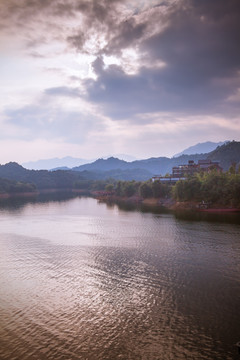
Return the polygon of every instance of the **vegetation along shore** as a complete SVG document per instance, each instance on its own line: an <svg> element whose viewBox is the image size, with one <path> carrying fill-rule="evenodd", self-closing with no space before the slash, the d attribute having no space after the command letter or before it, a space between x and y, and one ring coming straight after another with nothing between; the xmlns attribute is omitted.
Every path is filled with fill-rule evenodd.
<svg viewBox="0 0 240 360"><path fill-rule="evenodd" d="M106 184L105 191L94 192L94 195L103 200L108 200L121 199L125 201L142 202L151 205L158 205L173 209L185 210L190 209L195 209L201 211L223 211L230 210L235 211L240 210L240 170L236 171L236 167L232 166L229 171L220 173L214 170L207 173L197 173L182 180L177 181L175 184L164 184L159 181L152 182L151 180L145 182L125 181L120 181L110 184Z"/></svg>
<svg viewBox="0 0 240 360"><path fill-rule="evenodd" d="M227 210L232 211L240 209L240 142L233 141L218 148L207 156L201 155L202 160L197 159L198 163L194 163L194 158L185 160L183 166L181 162L185 159L179 158L179 166L174 165L172 175L158 176L151 175L146 179L139 179L132 177L137 171L126 173L126 169L118 170L113 166L119 166L119 159L116 165L113 157L103 161L109 162L112 168L96 172L96 169L85 168L80 170L76 169L50 171L46 170L29 170L14 162L0 166L0 198L19 196L32 196L43 192L70 191L79 195L90 195L102 200L113 201L121 200L131 202L141 202L145 204L163 206L173 209L196 209L200 211ZM146 161L143 161L142 165L146 166ZM163 161L159 158L159 164ZM147 163L154 160L149 159Z"/></svg>

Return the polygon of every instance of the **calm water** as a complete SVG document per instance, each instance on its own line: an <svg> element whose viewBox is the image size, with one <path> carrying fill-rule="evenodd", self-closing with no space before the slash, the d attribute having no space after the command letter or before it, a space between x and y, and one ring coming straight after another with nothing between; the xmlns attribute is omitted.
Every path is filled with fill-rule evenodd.
<svg viewBox="0 0 240 360"><path fill-rule="evenodd" d="M235 343L240 340L240 227L236 218L229 217L230 222L220 218L196 219L174 214L142 212L135 210L129 211L116 205L107 205L90 198L73 198L59 200L27 202L16 201L0 203L0 359L30 359L90 359L127 359L145 360L160 359L240 359Z"/></svg>

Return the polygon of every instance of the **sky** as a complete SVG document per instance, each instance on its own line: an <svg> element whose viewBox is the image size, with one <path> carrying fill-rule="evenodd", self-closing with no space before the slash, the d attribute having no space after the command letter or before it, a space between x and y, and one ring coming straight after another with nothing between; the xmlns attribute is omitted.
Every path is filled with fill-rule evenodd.
<svg viewBox="0 0 240 360"><path fill-rule="evenodd" d="M171 156L196 143L208 141L240 140L240 0L59 0L0 0L0 164L12 161L22 162L55 157L71 156L86 159L98 158L119 153L132 155L139 159L163 156Z"/></svg>

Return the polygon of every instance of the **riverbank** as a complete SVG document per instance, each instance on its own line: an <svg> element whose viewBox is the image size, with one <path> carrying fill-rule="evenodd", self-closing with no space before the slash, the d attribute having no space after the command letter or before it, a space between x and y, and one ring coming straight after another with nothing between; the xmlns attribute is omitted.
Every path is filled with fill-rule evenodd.
<svg viewBox="0 0 240 360"><path fill-rule="evenodd" d="M40 194L38 193L40 192L36 191L34 192L20 192L4 193L0 193L0 199L7 199L12 198L25 197L29 198L30 197L34 197Z"/></svg>
<svg viewBox="0 0 240 360"><path fill-rule="evenodd" d="M0 193L0 199L6 199L16 197L30 197L37 196L42 194L46 194L65 193L72 193L78 195L85 195L92 196L91 192L89 191L76 189L66 188L51 188L47 189L38 189L37 191L29 192L12 192L6 193L8 192Z"/></svg>
<svg viewBox="0 0 240 360"><path fill-rule="evenodd" d="M120 202L118 201L129 203L141 204L149 206L159 207L163 207L169 210L178 211L190 211L219 213L230 212L240 212L240 208L236 207L228 206L223 206L217 203L213 204L200 203L195 201L188 201L182 202L176 201L172 198L143 198L137 195L129 197L123 197L110 194L105 194L102 192L100 196L97 192L93 192L91 195L101 201L106 202Z"/></svg>
<svg viewBox="0 0 240 360"><path fill-rule="evenodd" d="M107 202L123 202L135 204L141 204L149 206L155 206L164 207L168 209L172 209L176 203L172 198L152 198L154 197L148 198L144 198L138 195L134 195L130 197L117 196L117 195L103 193L102 191L100 195L99 192L92 192L91 195L100 201Z"/></svg>
<svg viewBox="0 0 240 360"><path fill-rule="evenodd" d="M52 188L50 189L41 189L37 191L31 192L20 192L4 193L0 193L0 199L21 198L33 198L39 195L44 194L66 193L71 193L77 196L90 196L95 198L100 201L113 203L124 202L130 204L140 204L148 206L163 208L174 211L189 211L200 212L219 213L223 213L240 212L240 208L231 206L223 206L217 203L213 204L200 203L195 201L186 201L182 202L176 201L172 198L144 198L138 195L134 195L130 197L117 196L113 192L99 191L89 191L78 189L62 189L64 188L56 189Z"/></svg>

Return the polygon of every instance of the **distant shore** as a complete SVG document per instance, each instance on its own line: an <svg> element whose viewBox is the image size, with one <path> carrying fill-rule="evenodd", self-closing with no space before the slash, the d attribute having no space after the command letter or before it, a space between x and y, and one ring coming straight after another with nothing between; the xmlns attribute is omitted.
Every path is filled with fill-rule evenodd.
<svg viewBox="0 0 240 360"><path fill-rule="evenodd" d="M67 189L63 188L50 188L48 189L41 189L31 192L14 192L4 193L0 193L0 199L5 199L19 197L30 197L37 196L41 194L48 194L61 193L65 192L68 193L72 193L80 195L91 195L90 191L74 189L68 188Z"/></svg>
<svg viewBox="0 0 240 360"><path fill-rule="evenodd" d="M37 191L34 192L20 192L4 193L0 193L0 199L19 198L17 197L33 197L39 195L39 192Z"/></svg>
<svg viewBox="0 0 240 360"><path fill-rule="evenodd" d="M91 196L95 198L100 201L107 202L123 202L135 204L141 204L149 206L167 208L165 209L176 211L195 211L199 212L220 213L240 212L240 208L236 207L226 206L225 207L219 204L210 204L205 207L201 207L202 203L192 201L188 201L182 202L176 201L172 198L143 198L137 195L126 197L118 196L112 193L103 192L95 191L89 191L77 189L62 189L64 188L56 189L53 188L49 189L41 189L37 191L31 192L20 192L4 193L0 193L0 199L21 198L28 198L35 197L41 194L49 194L67 192L72 193L76 195L82 195Z"/></svg>
<svg viewBox="0 0 240 360"><path fill-rule="evenodd" d="M118 196L112 195L106 195L96 196L96 194L91 194L96 198L101 201L107 202L109 201L113 202L117 202L121 201L129 203L142 204L150 206L159 207L163 207L169 210L178 211L190 211L218 213L231 212L240 212L240 208L228 206L223 206L219 204L211 204L205 207L206 208L201 207L202 203L192 201L192 202L188 201L182 202L176 201L171 198L143 198L139 196L125 197Z"/></svg>

